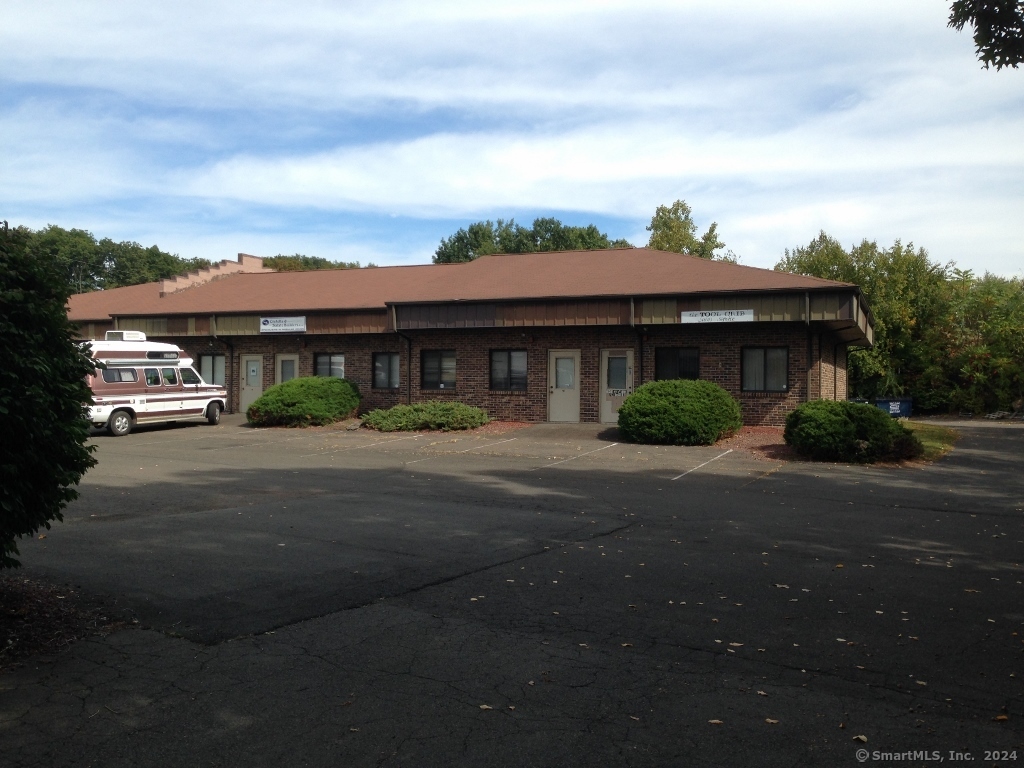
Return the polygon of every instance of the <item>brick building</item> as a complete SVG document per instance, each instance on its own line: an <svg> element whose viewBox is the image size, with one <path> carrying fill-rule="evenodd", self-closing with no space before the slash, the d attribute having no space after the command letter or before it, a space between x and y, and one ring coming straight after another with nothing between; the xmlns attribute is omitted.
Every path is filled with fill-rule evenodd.
<svg viewBox="0 0 1024 768"><path fill-rule="evenodd" d="M144 331L150 339L176 343L194 358L204 377L228 387L231 411L243 410L269 385L298 376L342 375L359 385L365 409L430 399L457 400L485 408L494 419L614 422L620 402L636 385L659 378L700 378L716 382L738 398L747 424L779 424L796 405L809 399L845 399L847 346L871 346L873 334L870 311L855 285L639 248L486 256L469 263L280 273L265 269L260 258L245 255L186 276L70 297L69 314L85 338L102 338L111 329Z"/></svg>

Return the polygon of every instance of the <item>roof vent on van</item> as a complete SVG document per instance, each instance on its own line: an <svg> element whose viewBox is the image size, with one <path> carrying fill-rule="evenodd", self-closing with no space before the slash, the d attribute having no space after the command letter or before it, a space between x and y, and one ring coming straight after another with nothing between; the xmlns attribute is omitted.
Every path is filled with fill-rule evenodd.
<svg viewBox="0 0 1024 768"><path fill-rule="evenodd" d="M146 341L146 333L138 331L125 331L109 330L105 332L105 341Z"/></svg>

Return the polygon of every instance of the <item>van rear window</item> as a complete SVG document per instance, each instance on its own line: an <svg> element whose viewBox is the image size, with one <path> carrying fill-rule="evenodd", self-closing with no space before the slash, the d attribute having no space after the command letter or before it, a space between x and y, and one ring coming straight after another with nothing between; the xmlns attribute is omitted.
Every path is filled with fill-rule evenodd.
<svg viewBox="0 0 1024 768"><path fill-rule="evenodd" d="M127 368L107 368L102 371L103 380L108 383L125 382L136 382L138 379L135 369Z"/></svg>

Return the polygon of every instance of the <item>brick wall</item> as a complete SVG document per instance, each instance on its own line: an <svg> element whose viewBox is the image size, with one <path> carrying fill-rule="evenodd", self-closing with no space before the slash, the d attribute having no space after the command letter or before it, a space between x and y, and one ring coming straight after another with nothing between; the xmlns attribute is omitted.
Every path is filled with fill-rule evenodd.
<svg viewBox="0 0 1024 768"><path fill-rule="evenodd" d="M432 399L456 400L486 409L492 417L501 420L546 421L549 349L580 349L580 421L599 421L599 370L601 349L633 349L636 370L645 382L654 379L656 346L683 346L700 348L700 377L720 385L740 401L746 425L782 425L785 415L808 397L846 397L846 350L827 334L811 336L811 373L808 378L808 331L802 323L662 325L637 328L618 326L584 326L407 331L412 347L411 362L407 340L395 334L289 335L235 337L228 339L155 339L177 343L198 361L200 354L227 354L226 377L230 411L238 411L241 355L262 355L264 389L275 383L277 354L297 354L300 377L314 374L314 353L345 354L345 376L359 386L364 410ZM787 347L789 351L788 392L741 392L741 358L743 346ZM528 356L528 381L526 392L490 391L490 351L497 349L526 349ZM420 387L422 350L457 350L456 385L454 389L424 390ZM372 356L376 351L400 354L400 390L375 390L372 386Z"/></svg>

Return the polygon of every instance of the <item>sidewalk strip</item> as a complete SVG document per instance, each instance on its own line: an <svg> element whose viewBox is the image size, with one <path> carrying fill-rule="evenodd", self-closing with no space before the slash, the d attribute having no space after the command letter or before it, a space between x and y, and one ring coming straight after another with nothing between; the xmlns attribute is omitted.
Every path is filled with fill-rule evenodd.
<svg viewBox="0 0 1024 768"><path fill-rule="evenodd" d="M537 468L545 468L565 463L596 452L602 451L615 446L619 443L612 443L610 445L572 457Z"/></svg>
<svg viewBox="0 0 1024 768"><path fill-rule="evenodd" d="M721 454L675 477L671 478L671 481L675 481L708 464L716 460L721 458L734 451L730 449Z"/></svg>

